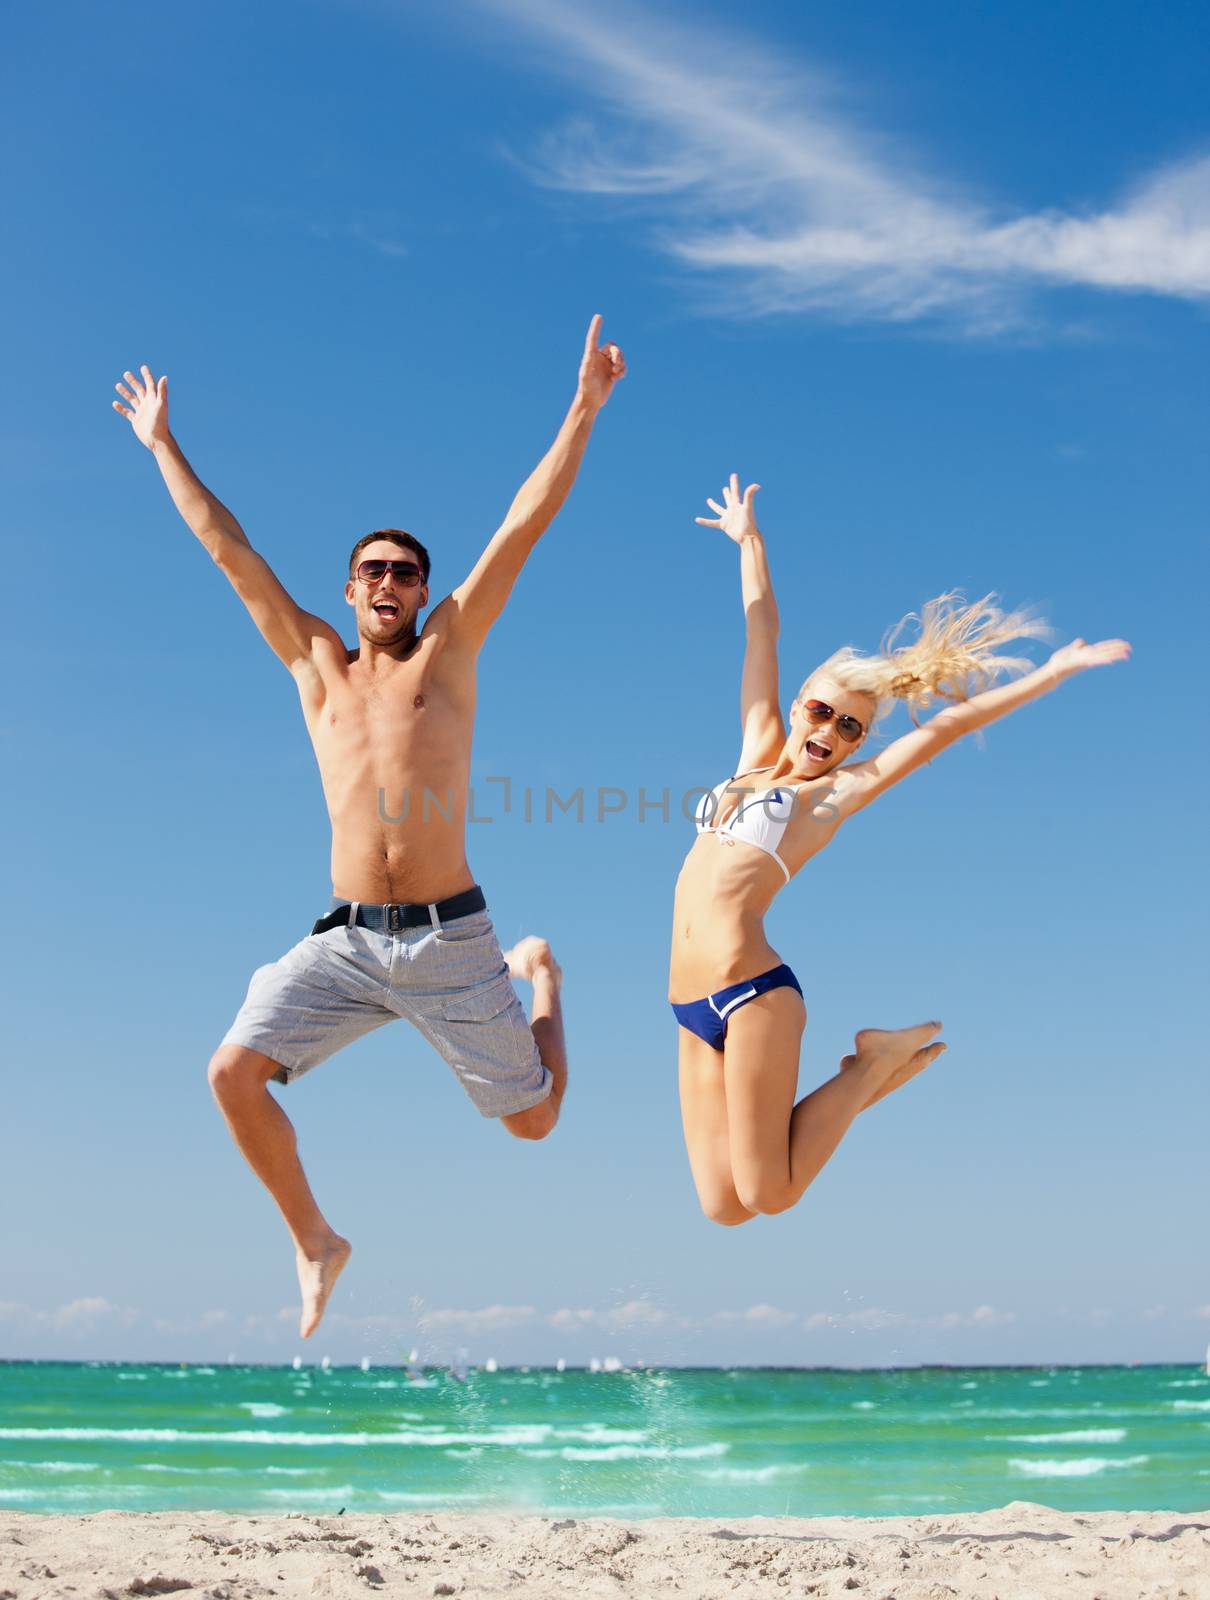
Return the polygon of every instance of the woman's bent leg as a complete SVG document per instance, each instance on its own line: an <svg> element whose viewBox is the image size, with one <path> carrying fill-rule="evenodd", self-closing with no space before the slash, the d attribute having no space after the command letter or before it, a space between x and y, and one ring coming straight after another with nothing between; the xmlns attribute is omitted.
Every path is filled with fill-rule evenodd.
<svg viewBox="0 0 1210 1600"><path fill-rule="evenodd" d="M935 1022L895 1031L864 1030L856 1036L857 1051L834 1077L793 1105L805 1010L800 996L793 989L779 989L757 997L730 1017L724 1067L732 1172L738 1198L747 1209L764 1214L780 1213L796 1203L833 1154L857 1114L891 1088L928 1064L945 1046L930 1043L940 1025Z"/></svg>

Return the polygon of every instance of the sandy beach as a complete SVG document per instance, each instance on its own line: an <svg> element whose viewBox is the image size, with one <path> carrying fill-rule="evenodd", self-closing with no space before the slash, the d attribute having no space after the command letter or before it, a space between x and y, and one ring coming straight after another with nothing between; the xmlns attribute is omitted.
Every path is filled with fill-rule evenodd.
<svg viewBox="0 0 1210 1600"><path fill-rule="evenodd" d="M469 1514L243 1517L214 1513L98 1513L86 1516L11 1514L0 1516L0 1600L76 1595L104 1600L194 1591L210 1600L246 1600L264 1595L365 1596L368 1590L425 1595L557 1597L678 1592L704 1600L737 1594L868 1595L883 1600L1031 1600L1051 1596L1069 1600L1210 1599L1210 1513L1070 1513L1016 1501L997 1511L937 1517L612 1521Z"/></svg>

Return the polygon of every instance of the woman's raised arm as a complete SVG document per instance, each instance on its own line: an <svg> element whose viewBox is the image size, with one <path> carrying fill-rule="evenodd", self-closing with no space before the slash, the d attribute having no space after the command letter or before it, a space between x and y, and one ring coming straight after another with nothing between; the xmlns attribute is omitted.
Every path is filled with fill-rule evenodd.
<svg viewBox="0 0 1210 1600"><path fill-rule="evenodd" d="M709 498L706 504L717 514L712 518L696 517L699 525L719 528L739 547L742 598L745 616L746 643L741 686L741 716L742 746L737 772L743 773L775 761L787 737L779 703L777 651L779 620L763 538L754 518L753 498L760 485L751 483L741 494L738 476L733 473L723 492L723 505Z"/></svg>
<svg viewBox="0 0 1210 1600"><path fill-rule="evenodd" d="M1092 644L1078 639L1054 652L1045 665L1015 681L985 691L947 707L922 726L892 743L879 755L844 769L844 785L838 785L837 805L843 818L868 805L872 800L966 734L986 726L1051 691L1071 677L1090 668L1127 660L1132 648L1125 640L1115 639Z"/></svg>

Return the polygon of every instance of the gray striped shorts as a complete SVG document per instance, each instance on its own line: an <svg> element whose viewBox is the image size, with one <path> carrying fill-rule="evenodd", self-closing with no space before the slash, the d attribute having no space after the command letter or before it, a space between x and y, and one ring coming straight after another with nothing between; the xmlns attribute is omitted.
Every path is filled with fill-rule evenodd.
<svg viewBox="0 0 1210 1600"><path fill-rule="evenodd" d="M529 1109L549 1096L553 1078L542 1062L486 910L441 924L386 933L342 925L303 939L277 961L254 971L244 1003L222 1042L254 1049L280 1064L276 1080L288 1084L348 1044L400 1017L412 1023L445 1059L480 1112L493 1118Z"/></svg>

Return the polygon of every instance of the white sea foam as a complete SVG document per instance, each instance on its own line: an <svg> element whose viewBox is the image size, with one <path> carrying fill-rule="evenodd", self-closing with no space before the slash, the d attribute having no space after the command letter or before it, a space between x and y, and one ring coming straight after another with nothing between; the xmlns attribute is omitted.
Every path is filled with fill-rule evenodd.
<svg viewBox="0 0 1210 1600"><path fill-rule="evenodd" d="M247 1410L255 1419L269 1419L279 1417L287 1414L289 1408L270 1402L250 1402L240 1402L240 1408Z"/></svg>
<svg viewBox="0 0 1210 1600"><path fill-rule="evenodd" d="M860 1400L852 1403L852 1409L867 1410L876 1409L876 1403L868 1400Z"/></svg>
<svg viewBox="0 0 1210 1600"><path fill-rule="evenodd" d="M320 1468L285 1467L271 1465L259 1470L263 1471L268 1475L289 1476L293 1477L314 1476L322 1473L324 1469Z"/></svg>
<svg viewBox="0 0 1210 1600"><path fill-rule="evenodd" d="M287 1446L441 1446L478 1443L503 1447L515 1447L543 1442L552 1432L550 1424L502 1425L477 1432L456 1432L441 1430L402 1429L396 1432L321 1432L253 1430L186 1430L167 1428L140 1428L118 1429L89 1427L31 1428L0 1428L0 1439L108 1440L153 1443L245 1444Z"/></svg>
<svg viewBox="0 0 1210 1600"><path fill-rule="evenodd" d="M262 1490L261 1497L268 1500L294 1502L299 1501L318 1502L351 1498L356 1492L351 1484L329 1488Z"/></svg>
<svg viewBox="0 0 1210 1600"><path fill-rule="evenodd" d="M1169 1402L1170 1406L1176 1410L1210 1410L1210 1399L1194 1400L1177 1399Z"/></svg>
<svg viewBox="0 0 1210 1600"><path fill-rule="evenodd" d="M569 1461L601 1461L651 1459L698 1459L719 1456L728 1453L730 1446L724 1442L712 1442L707 1444L692 1446L636 1445L614 1445L597 1448L565 1446L560 1449L522 1449L521 1454L534 1459L557 1457Z"/></svg>
<svg viewBox="0 0 1210 1600"><path fill-rule="evenodd" d="M1163 1386L1180 1388L1187 1387L1203 1387L1210 1382L1210 1378L1192 1378L1194 1379L1174 1380L1169 1381Z"/></svg>
<svg viewBox="0 0 1210 1600"><path fill-rule="evenodd" d="M601 1423L589 1423L579 1427L559 1427L554 1429L554 1438L594 1444L641 1444L648 1441L650 1430L618 1428Z"/></svg>
<svg viewBox="0 0 1210 1600"><path fill-rule="evenodd" d="M1120 1443L1126 1436L1127 1430L1123 1428L1113 1428L1099 1429L1088 1429L1036 1434L989 1436L1008 1442L1020 1442L1034 1444L1067 1443Z"/></svg>
<svg viewBox="0 0 1210 1600"><path fill-rule="evenodd" d="M374 1490L375 1499L391 1504L400 1504L443 1507L449 1504L456 1503L475 1505L487 1503L487 1497L481 1494L471 1493L451 1493L445 1490L426 1493L415 1492ZM601 1511L594 1511L594 1515L601 1515Z"/></svg>
<svg viewBox="0 0 1210 1600"><path fill-rule="evenodd" d="M245 1470L235 1466L185 1466L160 1463L139 1463L133 1468L137 1471L189 1476L234 1475Z"/></svg>
<svg viewBox="0 0 1210 1600"><path fill-rule="evenodd" d="M1058 1478L1095 1476L1111 1469L1123 1469L1144 1465L1151 1459L1147 1454L1117 1459L1094 1457L1068 1460L1030 1459L1010 1458L1008 1465L1011 1471L1018 1475L1031 1478Z"/></svg>
<svg viewBox="0 0 1210 1600"><path fill-rule="evenodd" d="M782 1463L755 1468L722 1467L701 1470L697 1475L700 1479L737 1483L764 1483L782 1477L799 1475L812 1470L807 1463L791 1464Z"/></svg>
<svg viewBox="0 0 1210 1600"><path fill-rule="evenodd" d="M5 1460L0 1465L17 1467L29 1471L58 1472L87 1472L101 1470L101 1464L84 1462L36 1461Z"/></svg>
<svg viewBox="0 0 1210 1600"><path fill-rule="evenodd" d="M147 1381L148 1374L144 1373L132 1373L120 1372L116 1374L118 1381Z"/></svg>

